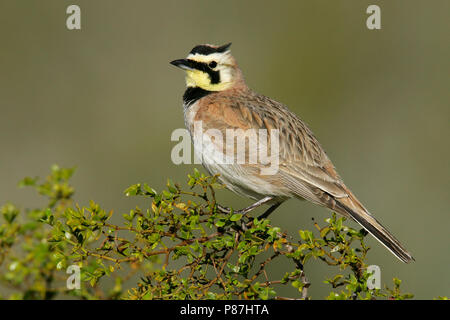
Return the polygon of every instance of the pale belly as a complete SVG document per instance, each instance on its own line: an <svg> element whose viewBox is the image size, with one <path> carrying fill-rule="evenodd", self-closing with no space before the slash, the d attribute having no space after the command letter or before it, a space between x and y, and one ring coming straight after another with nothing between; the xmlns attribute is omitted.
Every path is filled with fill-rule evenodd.
<svg viewBox="0 0 450 320"><path fill-rule="evenodd" d="M222 149L218 149L216 144L203 136L194 133L193 119L198 108L197 104L192 104L185 112L185 123L191 135L191 137L197 159L201 159L202 164L210 175L220 174L219 180L226 185L228 189L240 195L254 199L259 200L267 196L272 196L277 199L285 199L291 197L285 188L280 188L270 183L270 179L260 177L254 170L249 170L249 167L244 164L239 164L235 161L231 160L222 152ZM202 131L203 135L208 134L204 131Z"/></svg>
<svg viewBox="0 0 450 320"><path fill-rule="evenodd" d="M260 178L253 176L247 174L242 166L236 164L234 165L208 162L204 161L202 164L211 175L220 174L219 179L229 189L237 194L253 199L259 200L267 196L272 196L276 198L285 198L290 197L285 193L280 191L270 183Z"/></svg>

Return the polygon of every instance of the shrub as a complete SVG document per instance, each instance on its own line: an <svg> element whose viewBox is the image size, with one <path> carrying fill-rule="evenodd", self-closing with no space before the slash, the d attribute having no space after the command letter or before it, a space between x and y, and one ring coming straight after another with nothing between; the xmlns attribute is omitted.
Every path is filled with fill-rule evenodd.
<svg viewBox="0 0 450 320"><path fill-rule="evenodd" d="M68 182L75 170L53 166L50 175L43 181L37 178L25 178L19 185L33 188L41 195L48 199L44 208L21 210L9 202L0 208L2 219L0 230L0 284L7 289L9 299L44 299L74 297L85 299L309 299L308 290L310 284L305 273L305 267L312 258L335 267L336 275L324 281L333 289L326 299L406 299L413 295L400 293L400 280L394 279L394 288L370 289L368 285L369 274L365 260L369 250L364 241L367 234L364 230L356 230L344 225L345 219L331 215L322 226L313 222L313 231L301 230L295 236L284 233L267 219L260 220L232 212L226 215L217 209L215 191L223 187L218 183L217 176L209 177L196 171L188 177L187 190L169 181L165 190L157 192L146 184L136 184L124 190L127 197L143 197L149 204L148 208L136 208L123 215L124 222L120 225L112 222L113 212L104 210L100 205L92 201L84 208L73 202L74 189ZM282 259L286 270L282 279L272 279L266 267ZM71 275L66 272L71 265L80 269L81 285L79 289L71 289ZM299 292L293 297L282 297L277 294L277 287L291 285Z"/></svg>

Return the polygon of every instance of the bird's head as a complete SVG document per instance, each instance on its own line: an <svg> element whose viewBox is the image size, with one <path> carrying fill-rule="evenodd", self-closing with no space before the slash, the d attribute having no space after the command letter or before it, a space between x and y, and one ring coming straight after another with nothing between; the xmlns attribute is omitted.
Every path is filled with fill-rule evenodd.
<svg viewBox="0 0 450 320"><path fill-rule="evenodd" d="M234 58L233 58L229 49L231 43L221 46L210 45L208 44L195 46L190 52L186 59L177 59L170 63L186 71L186 83L187 87L197 87L209 91L222 91L230 88L234 85L242 81L242 76Z"/></svg>

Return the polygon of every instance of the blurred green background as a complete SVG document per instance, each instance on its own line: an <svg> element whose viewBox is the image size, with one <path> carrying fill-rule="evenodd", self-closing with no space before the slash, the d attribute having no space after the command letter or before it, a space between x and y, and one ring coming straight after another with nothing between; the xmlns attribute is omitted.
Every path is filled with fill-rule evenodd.
<svg viewBox="0 0 450 320"><path fill-rule="evenodd" d="M390 284L394 275L403 280L402 288L424 299L450 294L449 195L450 188L449 151L449 72L450 52L449 1L367 1L363 0L293 1L121 1L1 0L0 5L0 203L11 201L22 206L33 206L40 203L31 190L18 190L17 183L23 176L46 175L52 163L78 168L73 181L77 191L76 198L81 205L93 199L119 216L135 206L135 202L123 196L123 189L136 182L147 182L155 188L163 188L168 177L183 183L194 166L171 164L170 151L176 143L169 140L172 130L184 127L181 99L184 89L184 75L168 63L173 59L185 57L194 45L205 43L221 44L232 41L232 50L251 88L286 104L310 125L347 184L371 212L398 237L418 260L410 265L402 264L372 238L368 241L372 248L367 262L381 266L382 282ZM304 202L290 200L272 215L272 223L294 234L300 229L312 229L311 216L320 221L330 215L326 210ZM330 290L322 281L330 274L322 264L317 263L305 270L312 284L310 291L313 298L324 298ZM82 31L69 31L66 27L66 7L76 3L81 7ZM366 9L371 3L381 6L382 30L371 31L366 28ZM223 204L240 208L251 202L223 190L218 196ZM282 274L284 266L280 265L271 271ZM293 288L282 288L279 293L292 292Z"/></svg>

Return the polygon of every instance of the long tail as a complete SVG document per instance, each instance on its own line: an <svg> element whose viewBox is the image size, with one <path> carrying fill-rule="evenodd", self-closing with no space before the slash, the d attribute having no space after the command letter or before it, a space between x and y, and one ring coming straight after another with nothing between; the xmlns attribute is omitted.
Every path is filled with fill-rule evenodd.
<svg viewBox="0 0 450 320"><path fill-rule="evenodd" d="M369 213L349 190L348 191L349 197L339 199L335 199L339 208L349 215L389 250L399 259L403 262L408 263L415 260L412 256L392 234L384 227Z"/></svg>

